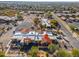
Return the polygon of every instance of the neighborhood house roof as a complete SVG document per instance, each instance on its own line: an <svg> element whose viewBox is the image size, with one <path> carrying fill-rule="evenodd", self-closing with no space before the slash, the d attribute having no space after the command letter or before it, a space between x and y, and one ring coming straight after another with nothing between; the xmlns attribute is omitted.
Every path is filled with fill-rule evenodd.
<svg viewBox="0 0 79 59"><path fill-rule="evenodd" d="M42 19L42 24L45 25L46 23L46 26L50 26L48 19Z"/></svg>
<svg viewBox="0 0 79 59"><path fill-rule="evenodd" d="M70 17L68 18L73 20L75 18L72 17Z"/></svg>
<svg viewBox="0 0 79 59"><path fill-rule="evenodd" d="M21 38L27 38L36 39L40 39L38 40L42 39L42 36L46 34L51 37L52 37L53 34L50 32L43 31L43 33L41 34L38 32L34 31L26 32L28 33L24 33L17 31L19 32L15 32L13 37L16 38L20 37ZM24 29L24 31L25 31L25 30Z"/></svg>
<svg viewBox="0 0 79 59"><path fill-rule="evenodd" d="M66 18L62 16L61 19L66 19Z"/></svg>
<svg viewBox="0 0 79 59"><path fill-rule="evenodd" d="M13 20L18 19L16 17L12 17L4 16L0 16L0 19L9 20Z"/></svg>
<svg viewBox="0 0 79 59"><path fill-rule="evenodd" d="M26 33L24 32L29 32L29 29L23 28L19 30L21 31L19 32Z"/></svg>

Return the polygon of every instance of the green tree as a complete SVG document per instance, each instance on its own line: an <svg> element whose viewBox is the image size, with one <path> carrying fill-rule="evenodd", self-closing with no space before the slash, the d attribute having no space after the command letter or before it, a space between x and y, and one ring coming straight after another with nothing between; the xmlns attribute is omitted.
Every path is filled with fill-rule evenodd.
<svg viewBox="0 0 79 59"><path fill-rule="evenodd" d="M17 15L17 20L19 21L23 20L23 17L21 15Z"/></svg>
<svg viewBox="0 0 79 59"><path fill-rule="evenodd" d="M17 20L19 21L23 20L23 18L20 12L18 10L17 13Z"/></svg>
<svg viewBox="0 0 79 59"><path fill-rule="evenodd" d="M51 21L51 26L52 28L56 28L58 26L58 22L55 20L51 20L50 23Z"/></svg>
<svg viewBox="0 0 79 59"><path fill-rule="evenodd" d="M57 27L53 24L51 24L51 28L55 28Z"/></svg>
<svg viewBox="0 0 79 59"><path fill-rule="evenodd" d="M78 28L76 26L69 24L70 27L72 31L75 31L75 28Z"/></svg>
<svg viewBox="0 0 79 59"><path fill-rule="evenodd" d="M40 23L39 18L34 18L33 22L34 22L35 25L38 25Z"/></svg>
<svg viewBox="0 0 79 59"><path fill-rule="evenodd" d="M46 15L48 18L52 18L52 14L49 10L46 14Z"/></svg>
<svg viewBox="0 0 79 59"><path fill-rule="evenodd" d="M32 46L31 51L30 49L29 53L32 57L36 57L39 50L39 48L35 46Z"/></svg>
<svg viewBox="0 0 79 59"><path fill-rule="evenodd" d="M51 20L50 22L56 26L58 23L56 20Z"/></svg>
<svg viewBox="0 0 79 59"><path fill-rule="evenodd" d="M79 57L79 49L72 49L72 56L77 57Z"/></svg>
<svg viewBox="0 0 79 59"><path fill-rule="evenodd" d="M59 49L61 50L58 50L57 54L56 52L57 57L70 57L71 55L69 52L63 49Z"/></svg>
<svg viewBox="0 0 79 59"><path fill-rule="evenodd" d="M48 47L49 51L49 53L53 54L59 47L59 46L54 44L50 44Z"/></svg>
<svg viewBox="0 0 79 59"><path fill-rule="evenodd" d="M5 53L1 51L0 52L0 57L5 57Z"/></svg>

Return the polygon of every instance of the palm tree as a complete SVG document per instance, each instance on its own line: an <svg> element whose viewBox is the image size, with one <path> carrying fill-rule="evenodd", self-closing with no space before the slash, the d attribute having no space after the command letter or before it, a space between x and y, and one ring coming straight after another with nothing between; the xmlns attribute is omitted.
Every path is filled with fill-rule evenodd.
<svg viewBox="0 0 79 59"><path fill-rule="evenodd" d="M77 57L79 57L79 49L72 49L72 56Z"/></svg>

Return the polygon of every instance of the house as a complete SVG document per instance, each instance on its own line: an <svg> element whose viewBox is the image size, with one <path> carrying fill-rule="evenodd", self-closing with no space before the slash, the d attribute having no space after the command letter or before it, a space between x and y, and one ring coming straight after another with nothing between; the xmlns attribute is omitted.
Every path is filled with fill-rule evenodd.
<svg viewBox="0 0 79 59"><path fill-rule="evenodd" d="M30 43L32 40L29 38L23 38L21 41L21 43Z"/></svg>
<svg viewBox="0 0 79 59"><path fill-rule="evenodd" d="M64 13L70 13L70 11L61 11Z"/></svg>
<svg viewBox="0 0 79 59"><path fill-rule="evenodd" d="M42 40L43 35L48 34L48 35L51 39L52 36L52 33L50 32L44 31L41 33L35 31L31 31L23 33L22 31L26 31L24 30L20 31L16 31L13 36L13 38L18 38L16 39L21 38L31 38L33 40Z"/></svg>
<svg viewBox="0 0 79 59"><path fill-rule="evenodd" d="M12 39L13 38L22 39L23 37L22 36L23 34L22 33L18 31L18 32L13 33Z"/></svg>
<svg viewBox="0 0 79 59"><path fill-rule="evenodd" d="M45 12L41 11L28 11L28 13L33 14L43 14Z"/></svg>
<svg viewBox="0 0 79 59"><path fill-rule="evenodd" d="M63 20L67 19L63 16L60 18Z"/></svg>
<svg viewBox="0 0 79 59"><path fill-rule="evenodd" d="M19 30L22 34L23 33L29 32L29 29L25 28L23 28Z"/></svg>
<svg viewBox="0 0 79 59"><path fill-rule="evenodd" d="M76 18L70 17L69 18L70 20L74 20Z"/></svg>
<svg viewBox="0 0 79 59"><path fill-rule="evenodd" d="M18 18L14 16L14 17L2 16L0 16L0 19L9 20L16 20Z"/></svg>
<svg viewBox="0 0 79 59"><path fill-rule="evenodd" d="M63 15L60 13L55 14L60 17Z"/></svg>
<svg viewBox="0 0 79 59"><path fill-rule="evenodd" d="M46 25L47 27L50 26L51 26L48 19L41 19L42 21L42 25Z"/></svg>

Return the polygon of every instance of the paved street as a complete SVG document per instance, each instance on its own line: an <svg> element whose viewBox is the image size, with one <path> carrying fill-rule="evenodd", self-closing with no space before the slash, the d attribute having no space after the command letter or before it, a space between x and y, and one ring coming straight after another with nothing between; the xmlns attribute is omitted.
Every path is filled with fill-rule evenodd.
<svg viewBox="0 0 79 59"><path fill-rule="evenodd" d="M22 21L22 23L16 27L14 27L6 33L1 36L0 38L0 42L3 42L4 46L6 46L10 43L12 35L13 35L13 31L20 28L25 27L23 28L27 27L25 28L30 28L32 25L32 21L33 17L32 16L28 17L27 16L23 16L24 21ZM6 56L10 48L8 48L5 54Z"/></svg>
<svg viewBox="0 0 79 59"><path fill-rule="evenodd" d="M13 36L13 31L18 28L23 27L27 27L28 28L32 26L31 18L32 19L34 18L31 16L27 17L25 16L23 17L24 21L22 21L22 23L16 27L14 27L6 33L1 36L0 38L0 42L3 42L4 46L7 46L8 43L11 39L12 34Z"/></svg>
<svg viewBox="0 0 79 59"><path fill-rule="evenodd" d="M66 23L62 21L61 20L58 16L57 18L57 14L56 16L54 13L52 13L56 21L57 20L61 26L62 31L63 30L67 37L70 42L71 45L76 48L79 48L79 38L76 38L72 36L72 32L71 31L68 27Z"/></svg>
<svg viewBox="0 0 79 59"><path fill-rule="evenodd" d="M10 40L12 35L13 35L13 31L14 31L16 27L13 28L6 33L1 36L0 38L0 42L3 42L4 46L6 46Z"/></svg>

